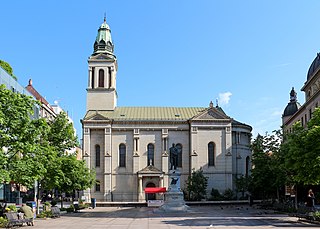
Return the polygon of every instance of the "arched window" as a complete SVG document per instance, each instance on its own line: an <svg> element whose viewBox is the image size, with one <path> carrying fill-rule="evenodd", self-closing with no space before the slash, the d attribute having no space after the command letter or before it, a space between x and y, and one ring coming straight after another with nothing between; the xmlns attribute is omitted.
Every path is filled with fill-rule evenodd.
<svg viewBox="0 0 320 229"><path fill-rule="evenodd" d="M101 146L97 145L95 147L96 159L95 157L96 161L95 159L96 163L96 167L100 167L100 147Z"/></svg>
<svg viewBox="0 0 320 229"><path fill-rule="evenodd" d="M108 87L111 88L112 86L112 74L111 67L108 67L109 83Z"/></svg>
<svg viewBox="0 0 320 229"><path fill-rule="evenodd" d="M99 71L99 87L104 87L104 71L105 70L101 69Z"/></svg>
<svg viewBox="0 0 320 229"><path fill-rule="evenodd" d="M250 170L250 166L249 168L250 162L250 158L248 155L246 158L246 165L245 176L248 177Z"/></svg>
<svg viewBox="0 0 320 229"><path fill-rule="evenodd" d="M154 145L150 143L149 145L148 143L147 149L148 153L147 154L147 165L154 165Z"/></svg>
<svg viewBox="0 0 320 229"><path fill-rule="evenodd" d="M214 149L215 151L215 144L213 142L209 142L211 143L208 143L208 166L215 166L215 154Z"/></svg>
<svg viewBox="0 0 320 229"><path fill-rule="evenodd" d="M95 68L93 67L92 67L91 76L91 86L92 90L95 86L94 83L95 85L95 79L94 81L95 77L94 72L95 72Z"/></svg>
<svg viewBox="0 0 320 229"><path fill-rule="evenodd" d="M119 167L126 167L126 145L124 144L120 144L119 147Z"/></svg>
<svg viewBox="0 0 320 229"><path fill-rule="evenodd" d="M177 145L176 143L176 147L178 155L177 160L178 158L177 163L177 167L181 168L182 166L182 146L179 142Z"/></svg>
<svg viewBox="0 0 320 229"><path fill-rule="evenodd" d="M96 192L100 192L101 188L100 185L100 181L98 180L96 180L95 189Z"/></svg>

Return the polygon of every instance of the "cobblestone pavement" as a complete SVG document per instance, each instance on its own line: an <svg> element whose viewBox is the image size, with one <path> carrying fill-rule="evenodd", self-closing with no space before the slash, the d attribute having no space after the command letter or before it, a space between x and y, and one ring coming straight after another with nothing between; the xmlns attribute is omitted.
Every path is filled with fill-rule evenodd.
<svg viewBox="0 0 320 229"><path fill-rule="evenodd" d="M133 208L100 207L93 209L89 209L83 210L79 213L73 213L63 214L60 218L52 219L35 219L35 226L31 229L42 228L77 229L97 228L118 229L126 228L131 229L164 229L183 228L187 229L192 228L199 228L220 229L231 228L235 229L242 228L251 228L260 229L273 228L282 229L295 228L299 229L310 228L320 228L320 225L311 224L298 221L296 217L290 217L284 214L276 214L272 212L245 206L225 206L221 207L217 206L191 207L190 211L186 213L159 213L150 208L143 207L141 208Z"/></svg>

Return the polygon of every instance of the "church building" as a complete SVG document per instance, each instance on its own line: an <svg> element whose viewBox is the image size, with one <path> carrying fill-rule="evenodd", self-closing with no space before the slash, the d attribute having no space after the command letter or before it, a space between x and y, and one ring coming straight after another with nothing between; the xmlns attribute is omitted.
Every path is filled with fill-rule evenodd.
<svg viewBox="0 0 320 229"><path fill-rule="evenodd" d="M133 201L144 202L151 199L162 199L162 193L146 193L145 188L154 186L154 190L165 190L168 186L168 175L170 168L170 159L169 150L173 143L177 150L177 168L181 174L181 190L185 189L185 182L192 171L202 169L204 175L209 178L207 192L209 198L212 188L217 189L222 193L228 189L235 191L235 183L236 177L245 176L250 173L251 165L251 155L250 144L252 127L248 125L237 121L230 117L218 106L214 106L212 102L206 107L117 107L117 88L116 84L118 64L114 51L114 45L112 41L110 28L105 19L100 27L95 41L93 54L88 58L88 76L86 114L82 120L83 136L83 157L89 168L96 170L96 185L91 189L84 192L86 199L94 198L98 201Z"/></svg>

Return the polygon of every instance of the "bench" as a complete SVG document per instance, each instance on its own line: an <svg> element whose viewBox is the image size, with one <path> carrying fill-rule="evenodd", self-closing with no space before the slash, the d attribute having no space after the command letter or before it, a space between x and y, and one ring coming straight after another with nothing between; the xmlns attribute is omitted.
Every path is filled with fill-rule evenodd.
<svg viewBox="0 0 320 229"><path fill-rule="evenodd" d="M60 216L60 209L56 206L52 206L51 209L52 217L55 218L59 218Z"/></svg>
<svg viewBox="0 0 320 229"><path fill-rule="evenodd" d="M23 213L11 212L7 212L9 213L5 213L6 218L8 219L8 223L7 223L6 227L9 228L16 226L22 226L25 222L28 225L34 225L33 222L33 218L29 219L28 218L24 218L24 214Z"/></svg>

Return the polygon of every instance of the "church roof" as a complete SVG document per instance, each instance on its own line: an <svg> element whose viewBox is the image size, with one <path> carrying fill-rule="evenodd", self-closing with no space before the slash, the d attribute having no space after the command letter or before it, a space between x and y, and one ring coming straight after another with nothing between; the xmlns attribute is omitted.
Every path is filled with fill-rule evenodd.
<svg viewBox="0 0 320 229"><path fill-rule="evenodd" d="M310 66L307 74L307 81L312 78L313 75L319 70L320 66L320 53L317 53L317 55Z"/></svg>
<svg viewBox="0 0 320 229"><path fill-rule="evenodd" d="M95 115L96 117L100 116L101 120L108 119L118 121L133 121L131 120L140 121L184 121L188 120L205 112L209 108L201 107L116 107L114 111L88 111L83 120L87 120L92 119ZM214 110L214 114L213 119L228 119L230 118L216 108L210 108Z"/></svg>

